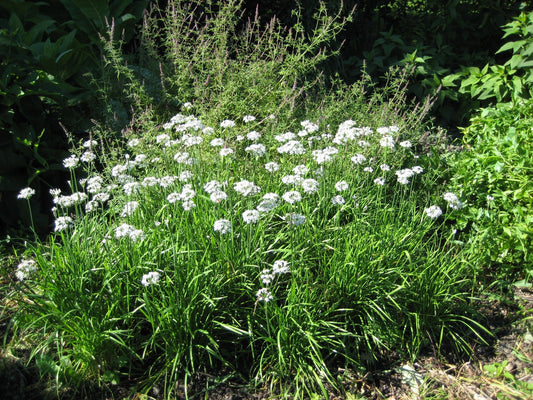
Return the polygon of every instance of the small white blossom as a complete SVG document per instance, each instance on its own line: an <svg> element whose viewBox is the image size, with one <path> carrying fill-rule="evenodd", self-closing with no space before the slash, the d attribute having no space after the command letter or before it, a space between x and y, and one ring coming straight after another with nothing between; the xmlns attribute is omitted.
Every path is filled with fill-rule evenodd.
<svg viewBox="0 0 533 400"><path fill-rule="evenodd" d="M267 171L272 173L278 171L279 169L279 164L275 162L269 162L264 165L266 166L264 166Z"/></svg>
<svg viewBox="0 0 533 400"><path fill-rule="evenodd" d="M96 155L94 153L90 151L85 151L80 158L82 162L89 163L95 160L96 159Z"/></svg>
<svg viewBox="0 0 533 400"><path fill-rule="evenodd" d="M274 275L273 275L271 270L269 269L264 269L261 273L260 278L264 286L265 285L269 285L272 281L274 279Z"/></svg>
<svg viewBox="0 0 533 400"><path fill-rule="evenodd" d="M260 192L261 188L252 182L245 180L240 181L234 184L234 190L242 195L246 197L254 195Z"/></svg>
<svg viewBox="0 0 533 400"><path fill-rule="evenodd" d="M380 143L381 147L385 147L393 149L394 147L394 140L392 136L385 136L380 139Z"/></svg>
<svg viewBox="0 0 533 400"><path fill-rule="evenodd" d="M17 197L19 199L29 199L36 193L34 189L29 187L21 189Z"/></svg>
<svg viewBox="0 0 533 400"><path fill-rule="evenodd" d="M349 184L345 181L340 181L335 184L335 189L340 192L348 190L349 186Z"/></svg>
<svg viewBox="0 0 533 400"><path fill-rule="evenodd" d="M55 220L55 224L54 231L59 232L70 228L73 227L74 223L72 218L68 216L60 216Z"/></svg>
<svg viewBox="0 0 533 400"><path fill-rule="evenodd" d="M406 140L399 143L399 144L401 147L408 148L412 147L412 143L408 140Z"/></svg>
<svg viewBox="0 0 533 400"><path fill-rule="evenodd" d="M129 140L127 144L128 147L133 148L139 145L140 144L140 140L136 138L132 138L134 139Z"/></svg>
<svg viewBox="0 0 533 400"><path fill-rule="evenodd" d="M139 206L139 203L135 201L131 201L127 203L126 203L121 214L121 217L125 217L133 215Z"/></svg>
<svg viewBox="0 0 533 400"><path fill-rule="evenodd" d="M219 155L223 157L227 156L234 153L234 150L230 148L223 148L219 151Z"/></svg>
<svg viewBox="0 0 533 400"><path fill-rule="evenodd" d="M37 265L35 261L33 260L23 260L17 265L17 270L15 274L18 280L22 281L28 278L33 272L37 271Z"/></svg>
<svg viewBox="0 0 533 400"><path fill-rule="evenodd" d="M257 117L250 115L246 115L243 117L243 121L246 123L251 122L257 119L255 118Z"/></svg>
<svg viewBox="0 0 533 400"><path fill-rule="evenodd" d="M221 138L215 138L210 141L210 145L213 147L223 146L224 144L224 140Z"/></svg>
<svg viewBox="0 0 533 400"><path fill-rule="evenodd" d="M67 158L63 160L63 164L65 168L69 169L73 169L74 168L78 165L79 161L79 159L77 156L73 155L72 155Z"/></svg>
<svg viewBox="0 0 533 400"><path fill-rule="evenodd" d="M304 179L301 183L301 187L304 192L307 193L311 194L317 192L319 188L319 182L314 179L310 178L306 179Z"/></svg>
<svg viewBox="0 0 533 400"><path fill-rule="evenodd" d="M345 200L343 196L339 195L335 195L331 200L332 204L335 205L341 205L345 204Z"/></svg>
<svg viewBox="0 0 533 400"><path fill-rule="evenodd" d="M284 219L290 224L292 225L299 226L304 224L306 220L306 216L296 213L290 213L286 215Z"/></svg>
<svg viewBox="0 0 533 400"><path fill-rule="evenodd" d="M301 201L302 197L300 193L297 191L291 191L284 193L282 196L283 200L284 200L290 204L294 204L297 202Z"/></svg>
<svg viewBox="0 0 533 400"><path fill-rule="evenodd" d="M232 120L225 120L221 122L220 125L221 128L230 128L235 126L235 122Z"/></svg>
<svg viewBox="0 0 533 400"><path fill-rule="evenodd" d="M272 271L274 275L279 274L285 274L290 272L289 264L287 261L283 260L278 260L273 263Z"/></svg>
<svg viewBox="0 0 533 400"><path fill-rule="evenodd" d="M214 222L213 229L215 232L219 232L220 234L224 235L232 231L232 226L231 221L230 221L226 219L221 219Z"/></svg>
<svg viewBox="0 0 533 400"><path fill-rule="evenodd" d="M256 131L252 131L248 133L247 132L246 138L251 141L255 141L259 139L261 136L262 135L258 132Z"/></svg>
<svg viewBox="0 0 533 400"><path fill-rule="evenodd" d="M259 157L265 155L266 151L266 149L265 145L259 143L257 144L253 144L245 148L245 151L248 152L252 153L254 155Z"/></svg>
<svg viewBox="0 0 533 400"><path fill-rule="evenodd" d="M258 301L268 302L272 300L273 300L273 298L272 293L267 289L269 288L260 288L256 294L256 296Z"/></svg>
<svg viewBox="0 0 533 400"><path fill-rule="evenodd" d="M260 215L259 211L255 210L245 210L242 214L242 218L245 223L248 224L255 223L259 220L260 216Z"/></svg>
<svg viewBox="0 0 533 400"><path fill-rule="evenodd" d="M426 214L428 217L433 219L437 218L442 215L442 211L441 208L435 205L432 205L424 210Z"/></svg>
<svg viewBox="0 0 533 400"><path fill-rule="evenodd" d="M453 209L456 210L463 208L463 203L459 200L458 196L453 193L449 192L448 192L443 195L443 198L448 202L448 206Z"/></svg>
<svg viewBox="0 0 533 400"><path fill-rule="evenodd" d="M381 186L385 185L386 179L382 177L377 177L379 178L374 179L374 183Z"/></svg>
<svg viewBox="0 0 533 400"><path fill-rule="evenodd" d="M152 271L144 275L143 276L141 280L141 284L146 287L158 283L160 279L160 273L156 271Z"/></svg>

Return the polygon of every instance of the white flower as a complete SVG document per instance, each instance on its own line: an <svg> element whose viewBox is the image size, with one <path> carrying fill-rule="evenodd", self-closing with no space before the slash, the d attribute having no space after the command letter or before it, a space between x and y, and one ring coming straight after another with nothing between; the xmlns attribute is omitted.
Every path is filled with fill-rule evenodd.
<svg viewBox="0 0 533 400"><path fill-rule="evenodd" d="M93 152L89 151L85 151L80 158L83 162L89 163L95 160L96 159L96 155Z"/></svg>
<svg viewBox="0 0 533 400"><path fill-rule="evenodd" d="M261 201L257 207L255 208L260 212L265 213L271 211L277 207L278 205L279 197L280 196L275 193L268 193L263 196L263 197Z"/></svg>
<svg viewBox="0 0 533 400"><path fill-rule="evenodd" d="M306 216L296 213L288 213L284 218L288 223L292 225L299 226L304 224L306 220Z"/></svg>
<svg viewBox="0 0 533 400"><path fill-rule="evenodd" d="M87 181L86 190L90 193L97 193L101 191L103 186L103 179L101 176L97 175L87 179Z"/></svg>
<svg viewBox="0 0 533 400"><path fill-rule="evenodd" d="M223 157L227 156L234 153L234 150L230 148L223 148L219 151L219 155Z"/></svg>
<svg viewBox="0 0 533 400"><path fill-rule="evenodd" d="M225 120L221 122L220 125L221 128L230 128L235 126L235 122L232 120Z"/></svg>
<svg viewBox="0 0 533 400"><path fill-rule="evenodd" d="M245 148L245 151L248 152L252 153L254 155L259 157L264 155L266 153L266 149L265 145L261 144L257 143L259 144L253 144Z"/></svg>
<svg viewBox="0 0 533 400"><path fill-rule="evenodd" d="M251 141L255 141L259 139L261 136L262 135L258 132L256 131L252 131L248 133L247 132L246 138Z"/></svg>
<svg viewBox="0 0 533 400"><path fill-rule="evenodd" d="M242 135L237 135L235 138L235 140L239 142L244 140L246 138Z"/></svg>
<svg viewBox="0 0 533 400"><path fill-rule="evenodd" d="M381 164L380 167L381 170L384 171L390 171L391 167L387 164Z"/></svg>
<svg viewBox="0 0 533 400"><path fill-rule="evenodd" d="M414 166L410 169L417 174L419 174L423 172L424 171L423 167L419 166Z"/></svg>
<svg viewBox="0 0 533 400"><path fill-rule="evenodd" d="M374 179L374 183L381 186L385 185L386 179L382 177L377 177L379 178Z"/></svg>
<svg viewBox="0 0 533 400"><path fill-rule="evenodd" d="M404 185L409 183L409 178L413 176L415 172L411 169L407 168L405 169L399 170L395 172L396 176L397 176L397 180L400 184L404 184Z"/></svg>
<svg viewBox="0 0 533 400"><path fill-rule="evenodd" d="M205 135L210 135L214 133L214 128L210 127L206 127L202 129L202 133Z"/></svg>
<svg viewBox="0 0 533 400"><path fill-rule="evenodd" d="M181 194L180 192L181 199L185 201L188 200L192 200L196 194L196 193L191 184L185 184L182 189Z"/></svg>
<svg viewBox="0 0 533 400"><path fill-rule="evenodd" d="M135 230L135 228L134 227L128 224L124 223L116 228L115 229L115 238L119 239L120 238L125 237L131 235L129 234Z"/></svg>
<svg viewBox="0 0 533 400"><path fill-rule="evenodd" d="M340 181L336 183L335 186L336 191L342 192L340 191L345 191L349 188L349 184L345 181Z"/></svg>
<svg viewBox="0 0 533 400"><path fill-rule="evenodd" d="M127 170L127 166L120 164L115 166L114 166L111 171L111 175L116 178L126 173L128 169Z"/></svg>
<svg viewBox="0 0 533 400"><path fill-rule="evenodd" d="M366 162L366 157L364 155L360 154L357 154L352 157L351 156L351 161L356 164L362 164L365 160Z"/></svg>
<svg viewBox="0 0 533 400"><path fill-rule="evenodd" d="M232 231L232 226L231 221L230 221L226 219L221 219L214 222L213 229L215 232L219 232L223 235L228 233Z"/></svg>
<svg viewBox="0 0 533 400"><path fill-rule="evenodd" d="M433 218L433 219L437 218L442 215L442 211L441 208L435 205L432 205L424 210L426 214L429 218Z"/></svg>
<svg viewBox="0 0 533 400"><path fill-rule="evenodd" d="M183 104L183 108L187 110L191 109L193 106L194 105L190 102L186 102Z"/></svg>
<svg viewBox="0 0 533 400"><path fill-rule="evenodd" d="M287 142L287 141L295 139L297 136L292 132L287 132L282 134L281 134L274 137L276 141L280 142L281 143Z"/></svg>
<svg viewBox="0 0 533 400"><path fill-rule="evenodd" d="M98 144L99 143L95 140L88 140L84 142L82 146L85 148L91 149L93 146L97 146Z"/></svg>
<svg viewBox="0 0 533 400"><path fill-rule="evenodd" d="M285 274L290 272L289 264L287 261L283 260L278 260L273 263L272 271L274 275L279 274Z"/></svg>
<svg viewBox="0 0 533 400"><path fill-rule="evenodd" d="M490 195L487 195L486 198L487 201L490 202L494 201L494 197Z"/></svg>
<svg viewBox="0 0 533 400"><path fill-rule="evenodd" d="M302 143L298 141L292 140L290 140L283 145L277 148L277 151L282 154L285 153L291 155L300 155L305 154L305 149Z"/></svg>
<svg viewBox="0 0 533 400"><path fill-rule="evenodd" d="M303 128L309 133L312 133L318 130L319 128L318 124L312 122L308 120L305 120L300 123Z"/></svg>
<svg viewBox="0 0 533 400"><path fill-rule="evenodd" d="M184 146L189 147L200 144L203 142L203 138L200 136L196 136L185 134L182 138L182 142Z"/></svg>
<svg viewBox="0 0 533 400"><path fill-rule="evenodd" d="M310 178L306 179L304 179L301 183L302 190L306 193L312 194L313 193L317 192L319 188L319 182L314 179Z"/></svg>
<svg viewBox="0 0 533 400"><path fill-rule="evenodd" d="M180 193L172 192L174 193L170 193L167 197L167 201L171 204L182 200L181 195Z"/></svg>
<svg viewBox="0 0 533 400"><path fill-rule="evenodd" d="M25 188L22 188L17 197L19 199L29 199L36 193L34 189L29 187Z"/></svg>
<svg viewBox="0 0 533 400"><path fill-rule="evenodd" d="M224 200L226 200L228 196L227 196L226 192L225 192L221 190L218 190L211 193L210 194L210 199L212 202L219 203Z"/></svg>
<svg viewBox="0 0 533 400"><path fill-rule="evenodd" d="M186 200L182 202L182 207L185 211L189 211L195 207L196 207L196 204L191 200Z"/></svg>
<svg viewBox="0 0 533 400"><path fill-rule="evenodd" d="M129 196L135 193L138 193L141 186L138 182L127 182L129 183L125 183L123 187L124 193Z"/></svg>
<svg viewBox="0 0 533 400"><path fill-rule="evenodd" d="M259 220L260 215L259 211L255 210L247 210L242 213L242 218L244 222L248 224L255 223Z"/></svg>
<svg viewBox="0 0 533 400"><path fill-rule="evenodd" d="M408 140L406 140L399 143L399 144L401 147L408 148L412 147L412 143Z"/></svg>
<svg viewBox="0 0 533 400"><path fill-rule="evenodd" d="M282 196L283 200L291 204L301 201L302 197L300 193L297 191L291 191L284 193Z"/></svg>
<svg viewBox="0 0 533 400"><path fill-rule="evenodd" d="M246 197L249 196L254 195L260 192L261 188L252 182L245 180L240 181L234 184L234 190L242 195Z"/></svg>
<svg viewBox="0 0 533 400"><path fill-rule="evenodd" d="M380 139L380 143L381 147L387 147L393 149L394 147L394 140L392 136L385 136Z"/></svg>
<svg viewBox="0 0 533 400"><path fill-rule="evenodd" d="M331 200L333 205L341 205L345 204L345 200L343 196L339 195L335 195Z"/></svg>
<svg viewBox="0 0 533 400"><path fill-rule="evenodd" d="M463 203L459 200L458 196L453 193L449 192L448 192L443 195L443 198L448 202L448 206L453 209L457 210L463 208Z"/></svg>
<svg viewBox="0 0 533 400"><path fill-rule="evenodd" d="M78 165L79 161L79 159L78 157L74 155L70 155L69 157L63 160L63 164L65 168L70 169L74 168Z"/></svg>
<svg viewBox="0 0 533 400"><path fill-rule="evenodd" d="M219 181L213 180L204 184L203 188L206 192L210 194L214 192L222 190L223 186Z"/></svg>
<svg viewBox="0 0 533 400"><path fill-rule="evenodd" d="M272 293L267 289L269 288L260 288L256 294L257 300L260 301L268 302L272 300L273 300L273 298Z"/></svg>
<svg viewBox="0 0 533 400"><path fill-rule="evenodd" d="M138 240L143 240L146 236L142 230L140 229L133 229L129 234L130 239L134 242Z"/></svg>
<svg viewBox="0 0 533 400"><path fill-rule="evenodd" d="M246 123L251 122L257 119L255 118L257 117L250 115L246 115L243 117L243 121Z"/></svg>
<svg viewBox="0 0 533 400"><path fill-rule="evenodd" d="M74 224L73 220L71 217L67 216L60 216L55 220L55 224L54 231L58 232L71 228Z"/></svg>
<svg viewBox="0 0 533 400"><path fill-rule="evenodd" d="M132 138L127 144L128 147L133 148L139 145L140 144L140 140L136 138Z"/></svg>
<svg viewBox="0 0 533 400"><path fill-rule="evenodd" d="M164 176L160 178L159 179L159 185L164 188L166 188L172 185L178 178L177 176Z"/></svg>
<svg viewBox="0 0 533 400"><path fill-rule="evenodd" d="M210 145L213 147L222 146L224 145L224 140L221 138L215 138L210 141Z"/></svg>
<svg viewBox="0 0 533 400"><path fill-rule="evenodd" d="M49 190L49 193L54 197L59 197L57 196L61 195L61 189L57 188L53 188Z"/></svg>
<svg viewBox="0 0 533 400"><path fill-rule="evenodd" d="M279 169L280 168L278 163L274 162L270 162L266 163L265 166L264 166L266 170L272 173L278 171Z"/></svg>
<svg viewBox="0 0 533 400"><path fill-rule="evenodd" d="M98 201L94 200L91 200L87 202L85 206L85 211L86 213L90 213L96 210L97 210L99 204Z"/></svg>
<svg viewBox="0 0 533 400"><path fill-rule="evenodd" d="M367 172L371 172L370 173L374 171L372 167L367 166L367 167L364 168L363 171Z"/></svg>
<svg viewBox="0 0 533 400"><path fill-rule="evenodd" d="M23 260L17 265L17 270L15 274L18 280L22 281L28 278L31 274L37 270L37 265L35 261L33 260Z"/></svg>
<svg viewBox="0 0 533 400"><path fill-rule="evenodd" d="M135 201L131 201L127 203L126 203L121 214L121 217L131 216L135 212L139 205L139 203Z"/></svg>
<svg viewBox="0 0 533 400"><path fill-rule="evenodd" d="M300 185L303 180L303 178L299 175L287 175L282 177L282 183L289 185Z"/></svg>
<svg viewBox="0 0 533 400"><path fill-rule="evenodd" d="M179 179L180 182L186 182L193 177L193 173L187 170L185 170L181 172L178 179Z"/></svg>
<svg viewBox="0 0 533 400"><path fill-rule="evenodd" d="M302 176L306 175L309 171L309 168L305 165L301 164L303 165L298 165L294 167L292 171L293 171L294 174Z"/></svg>
<svg viewBox="0 0 533 400"><path fill-rule="evenodd" d="M274 275L273 275L271 270L269 269L264 269L261 273L260 278L263 284L265 285L269 285L272 281L274 279Z"/></svg>
<svg viewBox="0 0 533 400"><path fill-rule="evenodd" d="M187 164L189 159L189 153L187 152L178 152L174 155L174 159L177 163L182 164Z"/></svg>
<svg viewBox="0 0 533 400"><path fill-rule="evenodd" d="M160 273L156 271L152 271L142 276L141 283L141 284L146 287L147 287L153 284L157 284L160 279Z"/></svg>

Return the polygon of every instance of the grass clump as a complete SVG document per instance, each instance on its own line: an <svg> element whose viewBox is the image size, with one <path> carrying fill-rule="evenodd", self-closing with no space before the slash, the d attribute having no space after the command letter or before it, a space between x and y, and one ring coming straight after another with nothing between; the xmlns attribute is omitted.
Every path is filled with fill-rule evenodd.
<svg viewBox="0 0 533 400"><path fill-rule="evenodd" d="M130 139L128 154L101 173L92 172L80 181L75 176L74 155L65 161L80 189L73 194L54 193L56 206L55 232L50 241L30 250L33 267L19 285L29 301L22 305L15 323L18 335L33 339L33 357L51 363L58 379L92 379L116 381L125 376L138 378L147 388L164 382L165 392L171 397L176 380L199 371L223 368L260 384L323 391L325 382L336 385L335 367L362 367L393 353L405 357L415 357L422 347L469 349L465 331L480 340L482 330L469 311L475 273L463 258L461 247L454 245L440 208L431 204L435 177L413 150L415 144L397 127L362 127L348 119L334 131L307 120L302 122L299 133L271 131L273 121L259 122L249 115L242 121L225 120L213 127L205 126L197 117L178 114L159 131ZM102 150L96 143L92 149L96 156Z"/></svg>

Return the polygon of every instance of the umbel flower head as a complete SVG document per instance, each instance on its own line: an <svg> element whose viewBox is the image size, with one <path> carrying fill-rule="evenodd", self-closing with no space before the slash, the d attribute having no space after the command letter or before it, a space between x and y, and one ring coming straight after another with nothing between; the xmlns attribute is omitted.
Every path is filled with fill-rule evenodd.
<svg viewBox="0 0 533 400"><path fill-rule="evenodd" d="M35 194L35 190L29 187L25 187L27 188L23 188L19 193L17 197L19 199L29 199Z"/></svg>

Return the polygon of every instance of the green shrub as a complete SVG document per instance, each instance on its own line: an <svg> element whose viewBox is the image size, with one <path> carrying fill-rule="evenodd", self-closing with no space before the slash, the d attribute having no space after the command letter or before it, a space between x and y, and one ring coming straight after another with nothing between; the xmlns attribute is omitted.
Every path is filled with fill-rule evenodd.
<svg viewBox="0 0 533 400"><path fill-rule="evenodd" d="M466 208L456 221L458 229L466 231L465 238L478 259L479 266L483 268L488 282L494 279L510 282L531 278L533 259L532 246L533 228L533 182L531 178L533 165L533 99L517 103L503 103L493 107L482 109L471 121L471 125L464 129L464 150L453 155L450 159L450 166L455 173L450 183L454 189L462 193L461 198L465 200Z"/></svg>

